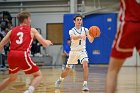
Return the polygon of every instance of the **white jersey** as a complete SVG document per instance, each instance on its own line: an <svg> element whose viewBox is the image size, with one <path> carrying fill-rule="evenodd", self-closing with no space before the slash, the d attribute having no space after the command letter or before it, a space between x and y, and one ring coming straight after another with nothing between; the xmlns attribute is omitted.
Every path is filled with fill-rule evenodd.
<svg viewBox="0 0 140 93"><path fill-rule="evenodd" d="M71 50L76 50L76 51L78 50L82 50L86 49L86 38L85 40L81 39L79 39L75 40L71 39ZM83 27L79 28L81 29L76 29L76 27L75 27L70 30L69 31L70 38L72 34L79 36L80 35L87 35L87 34L89 30L87 28Z"/></svg>

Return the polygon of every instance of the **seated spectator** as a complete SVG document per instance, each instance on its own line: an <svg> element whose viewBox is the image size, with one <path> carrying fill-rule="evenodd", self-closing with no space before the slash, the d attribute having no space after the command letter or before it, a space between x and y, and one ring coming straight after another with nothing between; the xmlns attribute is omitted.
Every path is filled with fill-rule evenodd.
<svg viewBox="0 0 140 93"><path fill-rule="evenodd" d="M64 70L66 66L69 55L70 50L70 46L71 42L70 39L67 39L67 43L68 44L64 45L63 51L64 63L62 65L62 70Z"/></svg>
<svg viewBox="0 0 140 93"><path fill-rule="evenodd" d="M8 32L12 27L12 18L9 12L5 11L3 11L2 14L3 15L1 19L0 20L0 29L1 27L0 32L0 41L5 37ZM1 62L0 65L1 69L6 68L5 60L9 51L9 44L6 44L4 47L4 51L0 54L1 58Z"/></svg>
<svg viewBox="0 0 140 93"><path fill-rule="evenodd" d="M43 55L41 53L41 49L40 51L41 47L41 46L39 42L35 39L34 39L32 43L31 52L32 56L37 56L42 57Z"/></svg>

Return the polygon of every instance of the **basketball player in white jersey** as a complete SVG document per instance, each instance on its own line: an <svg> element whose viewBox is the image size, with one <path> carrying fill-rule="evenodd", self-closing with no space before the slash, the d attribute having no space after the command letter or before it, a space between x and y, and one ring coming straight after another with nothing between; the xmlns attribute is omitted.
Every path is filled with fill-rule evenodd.
<svg viewBox="0 0 140 93"><path fill-rule="evenodd" d="M79 58L80 62L83 66L84 72L84 76L83 89L81 90L85 91L88 91L89 90L87 85L88 75L88 58L86 48L86 36L91 44L92 43L95 37L91 37L88 32L88 29L84 27L81 26L83 21L82 18L82 16L78 15L76 16L75 16L73 20L75 24L75 28L74 26L70 31L69 29L69 33L71 40L71 48L69 56L65 70L62 72L60 78L56 81L55 86L57 88L59 88L61 83L64 79L69 73L71 69L73 64L78 64L78 60Z"/></svg>

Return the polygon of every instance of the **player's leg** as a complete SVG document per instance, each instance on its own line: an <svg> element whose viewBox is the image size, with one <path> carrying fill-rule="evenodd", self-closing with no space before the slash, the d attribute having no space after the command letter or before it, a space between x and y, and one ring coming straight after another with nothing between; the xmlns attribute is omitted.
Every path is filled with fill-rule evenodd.
<svg viewBox="0 0 140 93"><path fill-rule="evenodd" d="M137 25L131 22L120 22L119 28L113 44L112 49L110 61L108 70L107 74L106 83L106 93L115 93L116 88L117 84L117 80L118 74L123 63L124 63L125 59L132 56L133 49L136 45L138 41L136 40L139 40L139 31L136 30L138 26L138 23Z"/></svg>
<svg viewBox="0 0 140 93"><path fill-rule="evenodd" d="M122 65L123 64L125 60L123 59L119 59L111 57L109 66L107 74L106 83L106 93L115 93L115 91L117 84L117 80L118 74Z"/></svg>
<svg viewBox="0 0 140 93"><path fill-rule="evenodd" d="M36 67L36 65L28 55L25 51L25 55L24 53L25 57L26 58L22 60L22 63L20 63L20 68L27 74L29 74L33 76L33 80L32 80L30 85L27 91L23 92L26 93L33 93L36 87L40 84L42 77L41 71L39 69L37 65Z"/></svg>
<svg viewBox="0 0 140 93"><path fill-rule="evenodd" d="M64 71L64 69L65 69L67 64L68 56L65 56L64 59L64 63L62 65L62 71Z"/></svg>
<svg viewBox="0 0 140 93"><path fill-rule="evenodd" d="M35 89L40 83L42 79L42 74L40 70L34 73L32 73L33 79L30 86L29 86L28 90L23 93L33 93Z"/></svg>
<svg viewBox="0 0 140 93"><path fill-rule="evenodd" d="M16 54L9 52L7 60L8 61L9 69L9 77L4 80L0 83L0 91L7 87L7 86L17 79L17 75L18 77L17 73L20 69L17 64L14 63L16 62L13 58L13 56Z"/></svg>
<svg viewBox="0 0 140 93"><path fill-rule="evenodd" d="M55 83L55 87L58 88L59 88L61 83L64 79L67 75L68 77L68 73L69 74L71 70L73 65L66 65L66 67L63 72L62 72L60 77L59 78Z"/></svg>
<svg viewBox="0 0 140 93"><path fill-rule="evenodd" d="M137 44L136 47L137 52L138 50L139 56L140 58L140 39L139 39ZM139 33L139 35L140 35L140 34Z"/></svg>
<svg viewBox="0 0 140 93"><path fill-rule="evenodd" d="M68 62L73 59L72 58L71 56L73 55L70 53L70 57L69 58L67 57L65 61L65 66L66 66L64 70L63 70L61 74L60 79L62 78L62 79L66 77L69 73L71 70L72 65L67 65L67 60Z"/></svg>
<svg viewBox="0 0 140 93"><path fill-rule="evenodd" d="M66 67L63 72L62 71L60 78L59 76L59 80L58 78L57 81L55 83L55 87L58 88L59 88L61 83L64 79L66 77L66 75L67 77L70 72L73 66L72 64L74 64L79 63L77 61L78 59L77 52L73 52L71 51L69 55L69 56Z"/></svg>
<svg viewBox="0 0 140 93"><path fill-rule="evenodd" d="M89 70L88 67L88 58L86 50L84 50L79 53L80 57L80 61L83 66L83 71L84 69L83 75L84 73L83 78L84 76L83 89L81 90L88 91L89 90L87 85L88 77Z"/></svg>
<svg viewBox="0 0 140 93"><path fill-rule="evenodd" d="M64 78L70 73L72 66L73 65L66 65L66 67L62 73L61 72L61 77Z"/></svg>
<svg viewBox="0 0 140 93"><path fill-rule="evenodd" d="M87 81L88 79L88 75L89 71L88 66L88 62L86 61L83 62L84 75L84 81Z"/></svg>
<svg viewBox="0 0 140 93"><path fill-rule="evenodd" d="M42 78L42 74L40 70L39 71L32 74L33 75L33 79L31 83L31 86L34 86L36 88L39 84L40 83Z"/></svg>
<svg viewBox="0 0 140 93"><path fill-rule="evenodd" d="M4 89L10 84L17 79L17 75L18 77L17 73L13 73L15 74L10 74L8 78L4 79L0 84L0 91L2 91Z"/></svg>
<svg viewBox="0 0 140 93"><path fill-rule="evenodd" d="M83 61L83 66L84 72L84 76L83 89L81 90L88 91L89 90L87 85L88 77L89 70L88 67L88 61Z"/></svg>

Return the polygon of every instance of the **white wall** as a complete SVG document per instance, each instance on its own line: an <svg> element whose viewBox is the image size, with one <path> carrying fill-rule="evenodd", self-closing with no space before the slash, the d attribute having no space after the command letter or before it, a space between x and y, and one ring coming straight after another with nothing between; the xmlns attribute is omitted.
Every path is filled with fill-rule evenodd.
<svg viewBox="0 0 140 93"><path fill-rule="evenodd" d="M63 14L62 13L60 14L56 13L58 14L47 14L43 13L45 14L40 13L42 14L36 13L34 14L32 14L31 21L32 19L32 24L31 25L36 28L41 28L43 37L46 38L46 24L49 23L63 23Z"/></svg>
<svg viewBox="0 0 140 93"><path fill-rule="evenodd" d="M137 66L140 66L140 57L138 53L137 54Z"/></svg>
<svg viewBox="0 0 140 93"><path fill-rule="evenodd" d="M51 55L53 60L52 65L61 65L63 62L62 56L63 50L62 45L53 45L55 46L51 46L46 49L46 53L50 55Z"/></svg>
<svg viewBox="0 0 140 93"><path fill-rule="evenodd" d="M41 28L43 37L46 38L46 24L49 23L63 23L63 14L57 14L59 13L55 14L32 14L32 26L39 28ZM46 53L53 57L53 61L52 65L59 65L63 62L62 61L61 53L62 55L61 51L62 45L52 45L54 46L50 46L47 50L46 48Z"/></svg>
<svg viewBox="0 0 140 93"><path fill-rule="evenodd" d="M136 50L135 48L133 51L133 56L127 59L123 65L124 66L140 66L140 57L137 51Z"/></svg>
<svg viewBox="0 0 140 93"><path fill-rule="evenodd" d="M32 24L31 25L36 28L41 28L43 37L46 38L46 24L49 23L63 23L63 14L62 13L58 14L59 13L55 14L44 14L46 13L42 14L36 13L37 14L32 14L31 21L32 19ZM45 50L47 54L48 54L53 57L53 61L52 65L60 65L62 63L61 50L62 45L54 45L52 46L51 46L47 49Z"/></svg>
<svg viewBox="0 0 140 93"><path fill-rule="evenodd" d="M137 65L138 66L140 66L140 56L138 52L137 53L136 57Z"/></svg>
<svg viewBox="0 0 140 93"><path fill-rule="evenodd" d="M55 13L57 14L53 13L47 13L49 14L45 13L31 13L31 26L35 28L40 28L42 30L42 34L45 39L46 37L46 24L49 23L63 23L63 17L64 13ZM17 14L13 14L10 16L15 17L16 17Z"/></svg>

